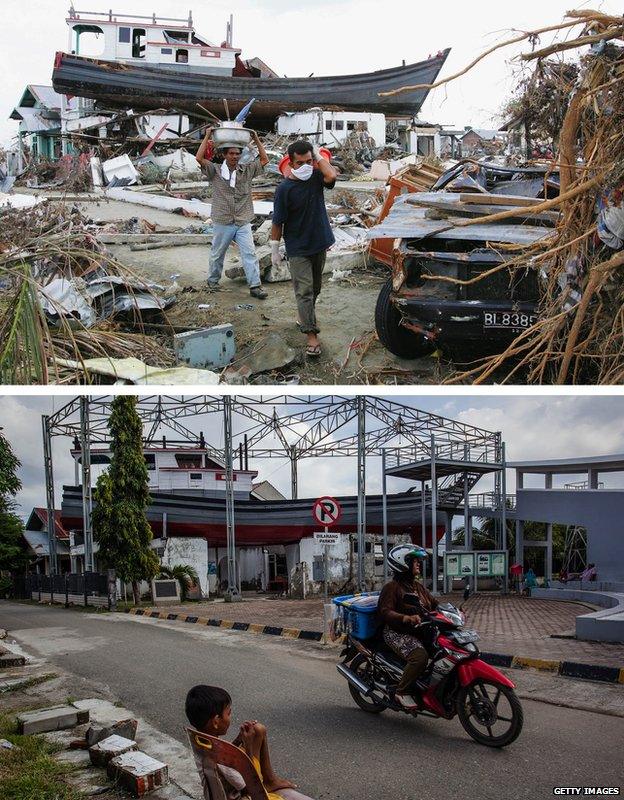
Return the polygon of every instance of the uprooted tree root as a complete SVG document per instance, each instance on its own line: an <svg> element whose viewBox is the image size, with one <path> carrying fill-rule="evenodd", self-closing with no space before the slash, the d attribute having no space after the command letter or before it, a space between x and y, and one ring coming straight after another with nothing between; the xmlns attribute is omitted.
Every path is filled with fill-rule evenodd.
<svg viewBox="0 0 624 800"><path fill-rule="evenodd" d="M570 38L520 56L526 62L549 58L592 44L594 49L580 58L578 77L570 96L559 135L560 196L532 208L533 212L557 208L561 216L552 236L521 250L519 254L497 269L510 269L510 279L515 270L537 270L540 288L537 324L517 336L504 352L482 360L446 383L480 383L494 379L509 382L520 373L528 383L585 384L615 384L624 382L624 252L608 249L596 236L596 210L599 199L610 193L623 193L624 177L624 49L613 42L624 38L624 19L588 10L568 12L564 23L519 35L490 49L446 83L462 75L493 51L528 40L535 47L542 33L568 31L580 24L581 30ZM524 213L518 210L462 221L459 226L501 221ZM470 281L483 280L492 270ZM571 263L578 267L571 277ZM447 279L460 284L467 282Z"/></svg>

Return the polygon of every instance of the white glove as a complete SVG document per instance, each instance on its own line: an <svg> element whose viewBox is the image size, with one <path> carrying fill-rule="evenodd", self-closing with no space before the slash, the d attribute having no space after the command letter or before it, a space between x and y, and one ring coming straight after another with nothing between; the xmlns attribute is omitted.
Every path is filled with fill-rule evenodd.
<svg viewBox="0 0 624 800"><path fill-rule="evenodd" d="M271 262L273 266L277 268L281 266L283 260L279 248L281 243L277 240L271 240Z"/></svg>
<svg viewBox="0 0 624 800"><path fill-rule="evenodd" d="M320 159L324 158L323 154L319 151L321 150L317 144L313 145L313 154L314 160L318 162Z"/></svg>

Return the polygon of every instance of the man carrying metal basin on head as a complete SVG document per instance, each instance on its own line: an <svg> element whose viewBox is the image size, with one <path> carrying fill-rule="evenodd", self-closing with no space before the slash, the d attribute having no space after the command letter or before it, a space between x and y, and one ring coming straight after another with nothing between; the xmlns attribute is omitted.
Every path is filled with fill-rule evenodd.
<svg viewBox="0 0 624 800"><path fill-rule="evenodd" d="M306 355L317 358L321 353L321 345L318 336L319 331L315 311L315 304L321 290L326 252L335 242L325 205L323 190L334 188L337 174L329 161L329 152L319 148L304 140L299 140L288 146L288 155L279 166L285 178L278 186L275 193L272 231L271 236L272 262L275 267L279 267L281 262L279 243L283 233L298 310L300 330L307 336Z"/></svg>
<svg viewBox="0 0 624 800"><path fill-rule="evenodd" d="M239 246L242 264L252 298L265 299L268 295L261 285L258 260L256 255L251 223L254 216L252 194L252 180L261 173L269 160L256 131L250 133L241 127L231 127L209 128L196 155L197 160L212 186L212 210L211 215L214 232L209 264L208 287L209 291L218 291L226 251L233 241ZM243 147L252 137L258 149L259 157L250 163L239 165ZM222 156L223 162L219 164L212 162L215 152ZM218 133L217 141L213 141L213 132Z"/></svg>

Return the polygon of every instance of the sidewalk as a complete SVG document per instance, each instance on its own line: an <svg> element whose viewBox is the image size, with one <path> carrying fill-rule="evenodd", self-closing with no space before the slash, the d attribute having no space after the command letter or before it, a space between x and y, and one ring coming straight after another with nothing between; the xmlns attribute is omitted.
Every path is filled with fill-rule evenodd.
<svg viewBox="0 0 624 800"><path fill-rule="evenodd" d="M524 597L478 594L463 603L467 618L467 627L476 629L481 636L480 649L484 652L537 659L564 661L624 668L624 643L616 644L552 638L552 635L573 635L576 615L591 611L590 607L577 603L533 599ZM240 602L205 601L150 609L169 614L189 615L204 618L323 632L323 599L292 600L265 596L247 596ZM446 595L443 600L459 605L463 602L460 595Z"/></svg>

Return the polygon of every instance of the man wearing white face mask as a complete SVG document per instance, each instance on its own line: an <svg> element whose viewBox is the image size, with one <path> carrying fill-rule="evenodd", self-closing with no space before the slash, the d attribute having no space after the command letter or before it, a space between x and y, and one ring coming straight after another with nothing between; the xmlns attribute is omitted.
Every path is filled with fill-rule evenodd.
<svg viewBox="0 0 624 800"><path fill-rule="evenodd" d="M315 304L321 289L326 252L335 242L324 201L323 190L334 188L337 173L316 147L307 141L301 140L291 144L288 149L289 163L292 174L276 188L271 236L272 262L277 268L281 261L279 243L283 233L298 308L300 329L307 337L306 355L313 357L321 355L321 346L318 337L319 330L315 312Z"/></svg>

